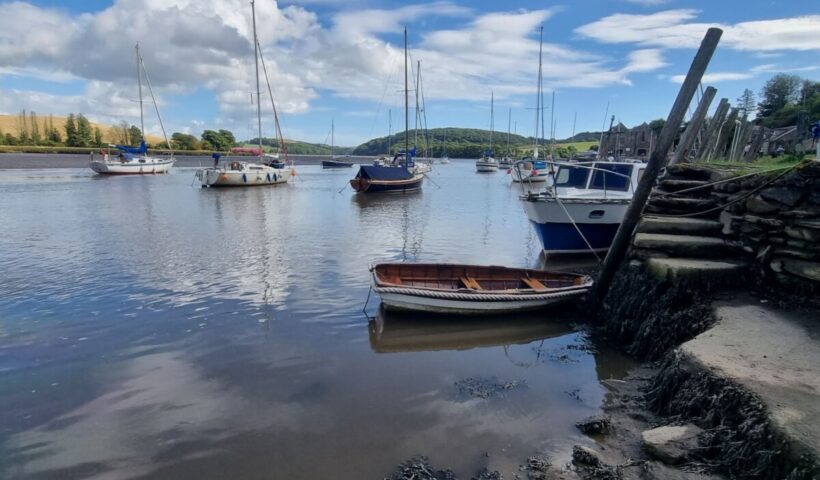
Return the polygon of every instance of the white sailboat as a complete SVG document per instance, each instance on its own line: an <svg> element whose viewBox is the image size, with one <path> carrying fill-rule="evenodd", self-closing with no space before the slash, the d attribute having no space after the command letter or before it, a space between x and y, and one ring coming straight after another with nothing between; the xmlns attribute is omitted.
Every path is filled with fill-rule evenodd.
<svg viewBox="0 0 820 480"><path fill-rule="evenodd" d="M490 124L491 130L489 147L481 158L476 161L476 169L478 173L485 173L496 172L498 169L498 162L493 156L493 152L492 148L493 144L494 118L494 101L493 94L491 91L491 115Z"/></svg>
<svg viewBox="0 0 820 480"><path fill-rule="evenodd" d="M295 175L294 169L290 166L272 162L270 157L264 154L262 139L261 114L261 96L259 78L259 64L261 60L271 100L276 128L276 133L280 143L280 147L287 161L287 147L282 136L275 104L259 42L257 37L255 13L255 2L251 1L254 46L257 106L258 148L252 152L257 155L257 162L251 162L235 160L219 166L220 154L214 154L215 165L211 168L205 168L197 170L196 177L200 182L202 187L237 187L275 185L287 183L290 178Z"/></svg>
<svg viewBox="0 0 820 480"><path fill-rule="evenodd" d="M135 47L136 57L140 112L140 130L142 138L139 147L134 147L119 145L110 145L120 152L114 157L107 151L103 152L101 158L96 158L93 153L89 166L94 172L100 174L116 175L127 174L166 174L176 162L172 152L169 157L156 157L147 155L147 145L144 139L145 135L142 90L142 77L144 73L168 149L171 149L153 93L148 75L137 43Z"/></svg>
<svg viewBox="0 0 820 480"><path fill-rule="evenodd" d="M549 181L553 169L548 163L539 159L539 120L543 110L542 81L542 58L543 36L543 28L541 26L539 54L539 65L537 79L537 95L533 154L532 158L526 158L514 164L510 171L513 182L541 183ZM543 122L541 127L543 131Z"/></svg>
<svg viewBox="0 0 820 480"><path fill-rule="evenodd" d="M445 127L444 131L443 148L443 152L439 162L442 164L449 164L450 162L449 155L448 157L447 150L447 131Z"/></svg>
<svg viewBox="0 0 820 480"><path fill-rule="evenodd" d="M507 151L503 158L499 162L499 167L511 167L514 161L512 157L510 137L511 137L510 129L511 125L511 106L508 111L508 122L507 145Z"/></svg>

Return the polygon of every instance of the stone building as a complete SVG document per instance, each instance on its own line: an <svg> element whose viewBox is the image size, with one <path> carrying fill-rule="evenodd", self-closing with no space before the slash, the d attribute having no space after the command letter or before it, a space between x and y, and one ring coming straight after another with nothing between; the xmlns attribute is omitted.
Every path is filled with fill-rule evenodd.
<svg viewBox="0 0 820 480"><path fill-rule="evenodd" d="M603 157L610 156L617 158L632 158L647 159L655 140L655 135L653 131L646 122L642 124L630 129L619 122L618 124L613 126L607 131L603 133L599 151Z"/></svg>

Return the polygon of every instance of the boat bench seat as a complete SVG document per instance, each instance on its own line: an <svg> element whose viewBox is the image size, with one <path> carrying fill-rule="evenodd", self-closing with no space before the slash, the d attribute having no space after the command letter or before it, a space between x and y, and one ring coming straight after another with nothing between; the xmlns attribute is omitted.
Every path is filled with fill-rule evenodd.
<svg viewBox="0 0 820 480"><path fill-rule="evenodd" d="M546 291L549 289L538 280L530 277L521 277L522 282L531 288L536 291Z"/></svg>
<svg viewBox="0 0 820 480"><path fill-rule="evenodd" d="M483 289L476 279L468 276L464 276L460 278L461 282L466 288L476 290L483 290Z"/></svg>
<svg viewBox="0 0 820 480"><path fill-rule="evenodd" d="M385 283L395 284L397 285L401 285L402 283L401 277L397 275L382 275L383 279Z"/></svg>

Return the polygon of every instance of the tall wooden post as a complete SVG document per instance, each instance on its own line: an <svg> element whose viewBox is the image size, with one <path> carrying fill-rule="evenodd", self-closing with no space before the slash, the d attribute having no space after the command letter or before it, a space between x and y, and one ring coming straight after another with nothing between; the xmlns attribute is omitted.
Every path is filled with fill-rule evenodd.
<svg viewBox="0 0 820 480"><path fill-rule="evenodd" d="M745 154L743 158L744 161L749 162L754 161L757 157L765 137L764 133L764 129L761 125L753 128L752 137L750 143L750 148Z"/></svg>
<svg viewBox="0 0 820 480"><path fill-rule="evenodd" d="M728 111L730 106L729 100L726 98L722 98L719 103L717 108L713 116L709 121L704 143L699 153L699 159L703 160L708 158L709 154L714 147L717 135Z"/></svg>
<svg viewBox="0 0 820 480"><path fill-rule="evenodd" d="M739 110L736 108L731 108L726 119L721 126L720 131L713 150L710 159L716 159L724 157L726 153L726 143L730 136L734 134L735 122L737 119Z"/></svg>
<svg viewBox="0 0 820 480"><path fill-rule="evenodd" d="M692 118L683 134L676 150L669 163L671 165L680 162L687 162L688 153L702 127L708 109L716 93L716 89L710 86L705 91L694 113Z"/></svg>
<svg viewBox="0 0 820 480"><path fill-rule="evenodd" d="M623 219L607 255L597 282L596 294L600 301L604 298L631 242L632 235L640 219L643 209L661 169L666 163L666 156L673 143L684 116L723 33L720 28L709 28L695 56L648 162L644 174L637 187L629 207Z"/></svg>

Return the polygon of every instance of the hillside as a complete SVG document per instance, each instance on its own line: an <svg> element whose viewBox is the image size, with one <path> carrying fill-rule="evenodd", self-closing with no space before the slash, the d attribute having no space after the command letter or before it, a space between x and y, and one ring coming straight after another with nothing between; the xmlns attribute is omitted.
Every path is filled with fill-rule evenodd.
<svg viewBox="0 0 820 480"><path fill-rule="evenodd" d="M475 158L481 156L489 145L491 131L487 130L448 127L428 130L428 135L430 150L430 156L437 157L442 156L445 152L444 138L446 133L446 154L455 158ZM391 147L390 154L404 148L404 131L389 137L385 136L373 139L358 146L352 150L352 155L376 155L388 153L388 143ZM512 134L510 138L510 148L514 157L519 157L532 152L533 138ZM571 145L577 149L580 144L588 148L588 142L597 141L596 133L592 132L582 132L569 139L555 141L558 147ZM493 132L493 149L496 156L504 155L507 151L507 132ZM424 155L424 149L425 143L423 139L424 132L419 131L419 139L417 149L419 155ZM413 145L416 134L415 129L409 132L411 146Z"/></svg>
<svg viewBox="0 0 820 480"><path fill-rule="evenodd" d="M19 115L0 114L0 130L3 134L8 133L17 136L19 135ZM99 127L102 133L103 141L107 143L117 143L118 137L115 131L116 126L91 122L92 128ZM61 135L65 138L65 132L64 128L67 117L63 116L52 116L55 129L60 131ZM38 115L36 119L40 133L46 130L46 122L49 122L49 115ZM164 138L148 134L146 138L151 145L160 145L164 143ZM27 128L31 130L31 125L27 117Z"/></svg>
<svg viewBox="0 0 820 480"><path fill-rule="evenodd" d="M331 149L330 145L305 142L296 140L286 139L285 141L288 147L288 153L296 155L330 155ZM266 150L278 151L278 141L273 138L263 137L262 142L263 146L267 147ZM337 155L344 155L351 154L353 147L346 147L334 146L333 153ZM258 144L256 137L255 138L242 142L243 146L254 147Z"/></svg>

